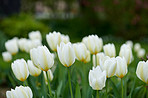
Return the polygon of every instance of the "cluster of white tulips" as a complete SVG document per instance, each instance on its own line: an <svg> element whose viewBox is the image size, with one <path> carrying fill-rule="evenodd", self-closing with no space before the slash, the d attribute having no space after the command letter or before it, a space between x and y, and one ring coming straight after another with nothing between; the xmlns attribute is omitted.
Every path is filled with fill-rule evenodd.
<svg viewBox="0 0 148 98"><path fill-rule="evenodd" d="M116 76L121 80L122 96L121 94L122 98L123 98L123 84L124 86L122 79L128 72L128 66L134 59L132 52L133 45L133 41L128 41L120 47L120 50L118 55L117 55L115 46L113 43L109 43L103 46L103 42L102 38L101 38L96 35L90 35L82 39L82 42L75 43L71 43L68 35L64 35L59 32L50 32L46 36L46 40L48 44L51 51L44 45L41 44L42 39L41 35L39 31L36 31L34 32L29 33L29 39L23 38L19 39L19 40L15 38L6 42L5 46L8 52L4 52L3 55L2 53L4 61L10 61L12 58L11 54L12 55L16 54L17 53L19 49L28 53L30 53L30 59L32 59L26 62L23 58L15 60L11 65L11 66L13 73L17 79L23 82L24 82L24 86L20 86L15 88L15 90L7 91L6 94L7 98L32 98L33 94L30 88L28 87L26 82L25 82L29 75L36 77L40 75L43 70L43 72L46 84L48 85L49 95L51 98L53 97L52 90L50 86L50 81L52 81L54 77L51 68L56 65L54 64L55 60L55 55L56 53L59 59L59 60L63 66L67 67L68 72L69 86L71 97L72 98L74 97L71 84L71 75L70 67L74 64L75 60L77 60L84 63L84 64L89 62L92 61L92 68L89 72L88 75L89 84L92 88L92 89L97 91L96 96L99 97L99 95L98 91L104 89L102 88L106 87L106 95L108 94L108 90L107 88L108 84L107 82L111 77ZM137 77L143 81L148 84L148 73L147 75L148 67L148 61L140 61L138 64L137 70L136 71ZM141 48L140 44L135 44L134 49L137 53L139 57L143 57L145 54L145 50L141 50ZM51 53L52 50L55 54ZM92 60L91 59L91 53L92 55Z"/></svg>

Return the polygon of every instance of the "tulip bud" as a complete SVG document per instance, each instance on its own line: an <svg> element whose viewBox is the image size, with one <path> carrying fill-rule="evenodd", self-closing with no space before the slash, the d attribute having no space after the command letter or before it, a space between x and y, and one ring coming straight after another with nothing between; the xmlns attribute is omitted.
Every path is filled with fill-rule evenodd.
<svg viewBox="0 0 148 98"><path fill-rule="evenodd" d="M136 51L136 52L140 50L141 48L141 47L140 43L136 43L134 46L134 51Z"/></svg>
<svg viewBox="0 0 148 98"><path fill-rule="evenodd" d="M106 74L107 78L114 76L115 72L116 72L116 68L117 64L116 63L116 59L114 58L107 58L104 62L103 66L102 64L100 65L101 69L106 71Z"/></svg>
<svg viewBox="0 0 148 98"><path fill-rule="evenodd" d="M48 77L48 78L51 82L53 79L53 74L51 70L50 69L47 71ZM43 71L44 76L46 84L48 84L47 76L45 71Z"/></svg>
<svg viewBox="0 0 148 98"><path fill-rule="evenodd" d="M57 51L57 45L60 45L61 40L61 36L60 32L58 32L54 31L53 33L49 32L50 33L46 35L46 39L48 44L51 49L51 50L56 51Z"/></svg>
<svg viewBox="0 0 148 98"><path fill-rule="evenodd" d="M23 59L18 59L14 61L11 65L12 70L17 79L21 81L25 81L29 75L29 72L27 64L25 60Z"/></svg>
<svg viewBox="0 0 148 98"><path fill-rule="evenodd" d="M41 41L39 40L32 40L33 48L35 48L42 45Z"/></svg>
<svg viewBox="0 0 148 98"><path fill-rule="evenodd" d="M103 52L99 52L101 53L97 53L96 57L97 65L100 65L100 61L102 61L104 59L105 55Z"/></svg>
<svg viewBox="0 0 148 98"><path fill-rule="evenodd" d="M105 87L106 77L106 71L102 71L98 65L95 69L93 66L93 70L90 70L89 73L89 84L93 89L94 90L101 90Z"/></svg>
<svg viewBox="0 0 148 98"><path fill-rule="evenodd" d="M31 60L29 60L27 61L28 67L28 68L30 75L37 77L38 76L41 74L41 70L36 67L35 66Z"/></svg>
<svg viewBox="0 0 148 98"><path fill-rule="evenodd" d="M11 91L7 91L6 93L6 97L9 98L33 98L33 94L31 89L29 88L31 87L25 86L27 87L19 86L20 87L17 86L14 91L14 89L11 89Z"/></svg>
<svg viewBox="0 0 148 98"><path fill-rule="evenodd" d="M125 45L126 44L131 47L132 50L133 46L133 42L130 40L126 41Z"/></svg>
<svg viewBox="0 0 148 98"><path fill-rule="evenodd" d="M145 63L145 61L141 61L139 62L136 70L136 74L138 78L147 84L148 84L148 73L147 75L148 71L148 59Z"/></svg>
<svg viewBox="0 0 148 98"><path fill-rule="evenodd" d="M26 38L22 38L18 40L18 45L21 51L25 51L25 44L27 41L27 39Z"/></svg>
<svg viewBox="0 0 148 98"><path fill-rule="evenodd" d="M116 50L114 44L109 44L111 43L104 45L103 48L106 55L110 57L115 57L116 55Z"/></svg>
<svg viewBox="0 0 148 98"><path fill-rule="evenodd" d="M5 62L10 62L12 59L12 55L8 52L4 52L2 53L3 59Z"/></svg>
<svg viewBox="0 0 148 98"><path fill-rule="evenodd" d="M130 47L128 45L124 44L123 44L120 49L119 55L120 57L124 57L126 60L127 64L130 64L133 58L132 51Z"/></svg>
<svg viewBox="0 0 148 98"><path fill-rule="evenodd" d="M84 41L84 43L87 47L91 53L92 54L96 54L102 50L103 43L102 38L100 38L96 35L89 35L88 37L84 37L82 41L83 43Z"/></svg>
<svg viewBox="0 0 148 98"><path fill-rule="evenodd" d="M42 37L40 31L33 31L29 33L29 39L34 40L38 40L42 41Z"/></svg>
<svg viewBox="0 0 148 98"><path fill-rule="evenodd" d="M13 55L17 53L18 51L17 39L15 37L14 39L8 40L5 44L6 50Z"/></svg>
<svg viewBox="0 0 148 98"><path fill-rule="evenodd" d="M145 53L146 53L145 49L142 48L137 51L137 56L140 58L144 57Z"/></svg>
<svg viewBox="0 0 148 98"><path fill-rule="evenodd" d="M57 50L58 56L60 61L64 66L69 67L75 62L75 53L73 48L70 42L69 42L66 44L62 42L61 42L60 46L57 46Z"/></svg>
<svg viewBox="0 0 148 98"><path fill-rule="evenodd" d="M86 53L87 56L85 57L87 57L84 61L84 63L86 63L90 62L90 52L88 50Z"/></svg>
<svg viewBox="0 0 148 98"><path fill-rule="evenodd" d="M54 60L51 53L50 52L46 46L39 46L36 48L34 48L30 50L30 53L31 59L34 65L38 67L40 69L44 71L48 71L53 65L54 64Z"/></svg>
<svg viewBox="0 0 148 98"><path fill-rule="evenodd" d="M122 78L127 74L128 70L127 69L127 65L126 61L124 57L123 58L118 56L117 58L116 56L117 63L116 72L115 73L117 77Z"/></svg>
<svg viewBox="0 0 148 98"><path fill-rule="evenodd" d="M34 47L32 41L31 40L27 40L25 44L24 42L24 48L25 52L29 53L32 48Z"/></svg>
<svg viewBox="0 0 148 98"><path fill-rule="evenodd" d="M78 44L73 44L73 46L75 53L77 59L83 62L86 60L88 55L87 52L88 51L85 45L86 44L80 43L76 43Z"/></svg>
<svg viewBox="0 0 148 98"><path fill-rule="evenodd" d="M70 40L70 39L68 35L61 34L61 38L62 42L66 43L65 44L71 41Z"/></svg>

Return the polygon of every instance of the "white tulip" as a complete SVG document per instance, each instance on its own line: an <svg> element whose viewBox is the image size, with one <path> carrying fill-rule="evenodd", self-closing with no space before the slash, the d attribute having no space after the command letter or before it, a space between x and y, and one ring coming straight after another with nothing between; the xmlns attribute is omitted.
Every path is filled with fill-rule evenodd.
<svg viewBox="0 0 148 98"><path fill-rule="evenodd" d="M145 61L141 61L139 62L136 70L136 74L138 78L147 84L148 84L148 59L145 63Z"/></svg>
<svg viewBox="0 0 148 98"><path fill-rule="evenodd" d="M87 52L88 52L88 51L84 43L76 43L78 44L73 44L73 46L75 53L77 59L83 62L86 62L84 61L88 58L86 57L89 56Z"/></svg>
<svg viewBox="0 0 148 98"><path fill-rule="evenodd" d="M136 51L136 52L140 50L141 48L141 47L140 43L136 43L134 46L134 51Z"/></svg>
<svg viewBox="0 0 148 98"><path fill-rule="evenodd" d="M105 87L106 79L106 71L102 71L100 67L98 65L95 69L94 67L92 71L91 69L89 72L89 84L93 89L94 90L101 90Z"/></svg>
<svg viewBox="0 0 148 98"><path fill-rule="evenodd" d="M100 38L96 35L89 35L88 37L84 37L82 41L83 43L84 41L84 43L87 47L91 53L92 54L96 54L101 51L103 46L103 42L102 38Z"/></svg>
<svg viewBox="0 0 148 98"><path fill-rule="evenodd" d="M86 63L90 62L90 57L91 55L89 51L88 50L86 54L87 54L86 58L87 57L84 61L84 63Z"/></svg>
<svg viewBox="0 0 148 98"><path fill-rule="evenodd" d="M18 45L21 51L25 51L25 44L27 41L27 39L26 38L22 38L18 40Z"/></svg>
<svg viewBox="0 0 148 98"><path fill-rule="evenodd" d="M117 63L116 72L115 73L117 77L122 78L126 75L128 71L127 66L126 60L123 56L123 58L118 56L117 58L116 56Z"/></svg>
<svg viewBox="0 0 148 98"><path fill-rule="evenodd" d="M144 57L146 52L145 49L142 48L137 51L137 56L140 58Z"/></svg>
<svg viewBox="0 0 148 98"><path fill-rule="evenodd" d="M42 37L40 31L33 31L29 33L29 39L33 40L37 40L35 39L42 41Z"/></svg>
<svg viewBox="0 0 148 98"><path fill-rule="evenodd" d="M47 71L48 77L48 78L51 82L53 79L53 74L51 70L50 69ZM46 84L48 84L47 76L45 71L43 71L44 76Z"/></svg>
<svg viewBox="0 0 148 98"><path fill-rule="evenodd" d="M104 62L103 66L102 64L100 65L101 69L106 71L106 74L107 78L114 76L114 75L116 71L116 65L117 67L116 59L114 58L107 58Z"/></svg>
<svg viewBox="0 0 148 98"><path fill-rule="evenodd" d="M53 59L52 55L46 46L39 46L36 48L34 48L30 50L30 53L31 59L35 66L36 66L40 69L44 71L47 71L53 66L54 62L54 57Z"/></svg>
<svg viewBox="0 0 148 98"><path fill-rule="evenodd" d="M104 45L103 48L106 55L110 57L115 57L116 55L116 50L114 44L109 44L111 43Z"/></svg>
<svg viewBox="0 0 148 98"><path fill-rule="evenodd" d="M41 41L39 40L32 40L33 48L35 48L42 45Z"/></svg>
<svg viewBox="0 0 148 98"><path fill-rule="evenodd" d="M132 50L133 46L133 42L130 40L126 41L125 45L126 44L131 47Z"/></svg>
<svg viewBox="0 0 148 98"><path fill-rule="evenodd" d="M69 67L75 62L75 57L76 59L75 54L73 47L69 41L67 44L66 44L62 42L61 42L60 46L57 46L57 50L58 56L60 61L64 66Z"/></svg>
<svg viewBox="0 0 148 98"><path fill-rule="evenodd" d="M97 65L98 65L102 64L100 62L104 59L105 55L103 52L99 52L101 53L97 53L96 56Z"/></svg>
<svg viewBox="0 0 148 98"><path fill-rule="evenodd" d="M19 86L20 87L17 86L14 91L14 89L11 89L11 91L7 91L6 93L6 97L9 98L33 98L33 94L31 89L29 88L31 87L25 86L27 87Z"/></svg>
<svg viewBox="0 0 148 98"><path fill-rule="evenodd" d="M70 39L68 35L61 34L61 38L62 42L66 43L65 44L71 41L70 40Z"/></svg>
<svg viewBox="0 0 148 98"><path fill-rule="evenodd" d="M8 52L3 52L2 55L4 61L6 62L10 62L12 59L12 55Z"/></svg>
<svg viewBox="0 0 148 98"><path fill-rule="evenodd" d="M15 37L14 39L8 40L5 44L6 50L13 55L17 53L19 49L18 48L17 39Z"/></svg>
<svg viewBox="0 0 148 98"><path fill-rule="evenodd" d="M24 42L24 48L25 52L29 53L32 48L34 47L32 41L31 40L27 40L25 44Z"/></svg>
<svg viewBox="0 0 148 98"><path fill-rule="evenodd" d="M25 60L23 59L18 59L14 61L11 65L12 70L17 79L21 81L25 81L28 77L29 76L29 72L27 64Z"/></svg>
<svg viewBox="0 0 148 98"><path fill-rule="evenodd" d="M123 44L120 49L119 55L120 57L124 57L126 60L127 64L130 64L132 62L133 56L131 47L127 46L129 45Z"/></svg>
<svg viewBox="0 0 148 98"><path fill-rule="evenodd" d="M50 33L46 35L46 39L48 44L51 49L51 50L56 51L57 51L57 46L60 45L61 40L61 36L60 32L58 32L54 31L53 33L49 32Z"/></svg>
<svg viewBox="0 0 148 98"><path fill-rule="evenodd" d="M39 68L35 67L35 66L31 60L29 60L27 61L28 67L28 68L30 75L37 77L38 76L41 74L41 70Z"/></svg>

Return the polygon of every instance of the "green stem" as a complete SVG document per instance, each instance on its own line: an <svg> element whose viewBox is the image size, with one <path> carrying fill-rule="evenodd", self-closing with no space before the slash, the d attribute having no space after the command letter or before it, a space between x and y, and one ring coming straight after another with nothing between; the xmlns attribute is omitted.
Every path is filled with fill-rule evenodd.
<svg viewBox="0 0 148 98"><path fill-rule="evenodd" d="M121 77L121 85L122 91L121 89L122 93L122 98L123 98L123 79Z"/></svg>
<svg viewBox="0 0 148 98"><path fill-rule="evenodd" d="M52 97L52 93L50 85L50 82L47 71L46 70L47 82L48 82L48 86L50 97Z"/></svg>
<svg viewBox="0 0 148 98"><path fill-rule="evenodd" d="M146 98L148 98L148 89L147 88L148 86L147 85L145 86L146 90Z"/></svg>
<svg viewBox="0 0 148 98"><path fill-rule="evenodd" d="M106 98L107 98L107 93L108 95L107 91L108 93L108 79L107 77L106 84Z"/></svg>
<svg viewBox="0 0 148 98"><path fill-rule="evenodd" d="M99 90L95 91L97 92L96 98L99 98Z"/></svg>
<svg viewBox="0 0 148 98"><path fill-rule="evenodd" d="M70 70L69 66L68 69L68 75L69 81L69 85L71 96L71 98L73 98L72 88L71 83Z"/></svg>

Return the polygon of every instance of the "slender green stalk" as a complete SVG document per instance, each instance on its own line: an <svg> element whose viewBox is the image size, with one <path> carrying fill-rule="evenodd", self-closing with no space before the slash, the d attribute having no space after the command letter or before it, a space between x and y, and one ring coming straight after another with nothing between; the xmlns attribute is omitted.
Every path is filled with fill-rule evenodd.
<svg viewBox="0 0 148 98"><path fill-rule="evenodd" d="M50 97L52 97L52 93L50 85L50 82L47 71L46 70L47 82L48 82L48 86Z"/></svg>
<svg viewBox="0 0 148 98"><path fill-rule="evenodd" d="M99 98L99 90L96 90L97 93L96 98Z"/></svg>
<svg viewBox="0 0 148 98"><path fill-rule="evenodd" d="M108 79L107 77L106 84L106 98L107 98L108 90Z"/></svg>
<svg viewBox="0 0 148 98"><path fill-rule="evenodd" d="M68 75L69 81L69 85L71 96L71 98L73 98L73 94L72 90L71 81L70 72L70 68L68 66Z"/></svg>
<svg viewBox="0 0 148 98"><path fill-rule="evenodd" d="M121 85L122 91L121 89L122 94L122 98L123 98L123 79L121 77Z"/></svg>
<svg viewBox="0 0 148 98"><path fill-rule="evenodd" d="M148 86L147 85L145 86L146 90L146 98L148 98L148 89L147 88Z"/></svg>
<svg viewBox="0 0 148 98"><path fill-rule="evenodd" d="M24 82L23 80L23 86L28 86L27 78Z"/></svg>

